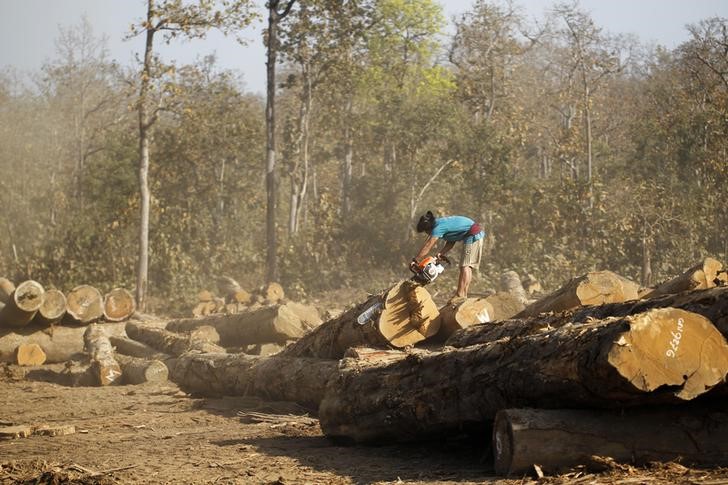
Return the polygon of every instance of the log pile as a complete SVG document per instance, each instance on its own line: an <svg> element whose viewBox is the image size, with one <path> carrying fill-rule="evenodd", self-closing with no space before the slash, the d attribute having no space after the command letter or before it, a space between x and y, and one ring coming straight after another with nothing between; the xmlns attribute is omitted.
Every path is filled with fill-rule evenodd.
<svg viewBox="0 0 728 485"><path fill-rule="evenodd" d="M262 307L287 303L283 287L278 282L272 282L259 288L251 293L242 288L238 282L229 276L221 276L216 279L217 293L207 289L201 290L197 295L197 302L192 310L192 316L197 317L220 314L234 314Z"/></svg>
<svg viewBox="0 0 728 485"><path fill-rule="evenodd" d="M485 297L465 299L438 308L426 288L405 280L368 297L323 323L315 309L284 299L282 288L270 285L250 295L228 276L218 279L217 298L210 291L200 297L223 306L217 313L154 323L140 320L86 327L87 340L96 335L97 344L87 343L83 361L68 372L70 382L98 385L117 368L120 375L112 384L154 382L170 378L186 391L204 395L252 395L275 400L294 401L317 410L323 432L331 438L364 443L382 443L444 438L470 432L492 441L496 471L505 475L530 473L534 466L551 473L606 455L617 461L641 462L679 457L690 463L728 465L724 408L720 400L728 388L728 293L721 264L707 258L676 278L649 291L610 271L596 271L571 279L555 292L546 295L514 274L505 275L502 291ZM9 301L18 288L4 287L0 280L0 298ZM23 348L24 358L43 360L35 347ZM48 361L54 353L41 342L21 342L38 345Z"/></svg>

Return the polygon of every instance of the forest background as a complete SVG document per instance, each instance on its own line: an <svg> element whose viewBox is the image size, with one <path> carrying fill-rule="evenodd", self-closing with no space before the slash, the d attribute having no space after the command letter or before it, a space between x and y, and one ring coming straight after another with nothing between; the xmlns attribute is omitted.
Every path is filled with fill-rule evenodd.
<svg viewBox="0 0 728 485"><path fill-rule="evenodd" d="M213 287L219 275L232 276L248 289L275 277L292 297L300 298L345 286L373 291L408 275L407 264L422 242L412 225L427 208L439 215L464 214L482 222L489 236L474 293L495 286L506 269L535 275L547 289L592 269L608 269L648 285L680 272L707 254L728 261L728 157L728 20L716 16L688 26L689 39L673 49L643 46L634 37L605 33L577 3L555 4L543 18L527 22L517 3L478 1L449 27L439 4L430 0L298 1L278 21L277 55L275 168L267 179L266 97L246 92L243 81L208 57L192 65L169 65L152 56L150 64L122 66L109 60L104 43L87 20L59 30L56 55L28 83L10 70L0 72L0 225L0 273L18 282L30 278L65 291L84 283L106 290L118 286L133 288L137 280L140 222L140 105L154 112L154 123L149 125L149 250L148 311L185 312L200 289ZM189 16L173 18L181 29L167 31L171 43L177 34L204 34L180 1L169 0L159 5ZM268 261L271 222L275 230L275 272ZM236 17L241 27L251 17ZM224 27L235 36L234 23Z"/></svg>

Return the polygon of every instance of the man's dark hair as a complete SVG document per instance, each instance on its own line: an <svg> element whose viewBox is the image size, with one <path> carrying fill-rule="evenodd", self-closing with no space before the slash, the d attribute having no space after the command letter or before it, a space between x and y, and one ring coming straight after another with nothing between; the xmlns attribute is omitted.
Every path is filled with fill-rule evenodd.
<svg viewBox="0 0 728 485"><path fill-rule="evenodd" d="M417 224L416 229L418 233L426 232L430 233L434 226L435 217L432 212L428 210L425 215L421 216Z"/></svg>

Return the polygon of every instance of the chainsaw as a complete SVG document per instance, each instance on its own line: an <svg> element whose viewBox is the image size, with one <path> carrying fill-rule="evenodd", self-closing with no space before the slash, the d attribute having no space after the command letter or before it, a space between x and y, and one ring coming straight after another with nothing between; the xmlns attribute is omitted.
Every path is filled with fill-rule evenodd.
<svg viewBox="0 0 728 485"><path fill-rule="evenodd" d="M442 254L438 257L440 258L431 256L425 257L421 262L417 263L413 260L413 264L410 265L410 269L414 274L411 280L423 286L428 284L435 280L444 270L443 262L450 264L450 260Z"/></svg>

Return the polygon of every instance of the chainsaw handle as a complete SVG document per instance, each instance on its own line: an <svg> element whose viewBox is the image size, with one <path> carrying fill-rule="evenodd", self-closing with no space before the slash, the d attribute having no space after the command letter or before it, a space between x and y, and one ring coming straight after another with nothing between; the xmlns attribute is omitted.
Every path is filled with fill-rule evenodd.
<svg viewBox="0 0 728 485"><path fill-rule="evenodd" d="M436 259L438 262L442 261L448 264L449 265L451 265L451 260L446 256L443 254L439 253L436 255Z"/></svg>

